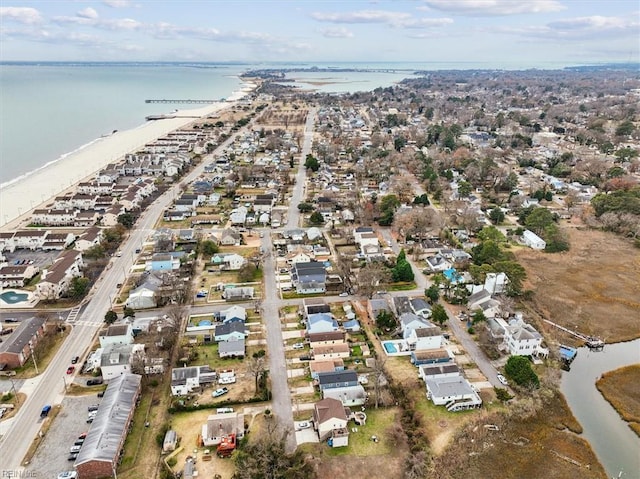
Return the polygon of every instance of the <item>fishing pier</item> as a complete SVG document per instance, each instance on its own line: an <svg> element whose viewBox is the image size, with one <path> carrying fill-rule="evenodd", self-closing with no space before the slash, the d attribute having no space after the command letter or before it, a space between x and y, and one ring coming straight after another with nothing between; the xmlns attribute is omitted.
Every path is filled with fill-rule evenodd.
<svg viewBox="0 0 640 479"><path fill-rule="evenodd" d="M146 99L144 103L150 103L173 104L209 104L216 103L221 100L192 99Z"/></svg>

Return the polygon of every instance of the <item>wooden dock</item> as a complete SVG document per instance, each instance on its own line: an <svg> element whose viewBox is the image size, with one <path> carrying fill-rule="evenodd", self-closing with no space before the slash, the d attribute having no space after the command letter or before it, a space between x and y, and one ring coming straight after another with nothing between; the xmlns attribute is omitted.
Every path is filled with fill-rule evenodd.
<svg viewBox="0 0 640 479"><path fill-rule="evenodd" d="M544 319L545 322L567 333L584 341L585 345L590 348L596 350L601 350L605 347L605 342L601 339L597 337L589 336L576 331L571 330L565 327L546 319Z"/></svg>

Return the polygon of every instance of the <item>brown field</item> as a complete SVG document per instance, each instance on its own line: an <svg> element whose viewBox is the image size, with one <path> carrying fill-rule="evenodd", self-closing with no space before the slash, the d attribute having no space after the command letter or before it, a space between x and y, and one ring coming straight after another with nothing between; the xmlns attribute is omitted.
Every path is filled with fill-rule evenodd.
<svg viewBox="0 0 640 479"><path fill-rule="evenodd" d="M640 364L636 364L605 373L596 383L598 389L604 397L614 408L623 419L628 422L632 430L640 436Z"/></svg>
<svg viewBox="0 0 640 479"><path fill-rule="evenodd" d="M549 479L563 479L573 477L584 479L603 479L607 477L604 470L597 460L588 443L572 431L579 431L580 427L570 412L563 398L557 394L546 400L543 408L534 416L523 418L512 412L511 418L500 412L481 416L458 433L444 454L435 459L430 478L437 479L469 478L532 479L544 478ZM498 427L498 431L487 429L485 425L494 425Z"/></svg>
<svg viewBox="0 0 640 479"><path fill-rule="evenodd" d="M567 253L547 254L528 249L520 249L515 251L518 261L527 269L527 287L535 292L532 307L542 316L564 326L588 335L600 336L608 342L617 342L630 340L640 337L640 254L629 242L609 233L593 230L572 229L568 230L571 248ZM543 326L545 336L566 341L566 336L548 325Z"/></svg>

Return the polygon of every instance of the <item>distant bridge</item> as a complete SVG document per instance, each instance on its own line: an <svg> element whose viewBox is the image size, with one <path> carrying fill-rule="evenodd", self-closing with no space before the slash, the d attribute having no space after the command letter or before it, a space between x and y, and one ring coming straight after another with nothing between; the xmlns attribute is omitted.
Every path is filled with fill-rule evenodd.
<svg viewBox="0 0 640 479"><path fill-rule="evenodd" d="M171 103L176 104L209 104L218 102L220 100L211 100L189 99L146 99L144 103L163 103L167 104Z"/></svg>

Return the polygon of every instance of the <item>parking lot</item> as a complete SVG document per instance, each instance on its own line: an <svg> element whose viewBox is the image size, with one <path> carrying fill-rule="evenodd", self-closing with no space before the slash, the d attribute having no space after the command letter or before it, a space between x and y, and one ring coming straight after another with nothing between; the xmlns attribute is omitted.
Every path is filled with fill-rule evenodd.
<svg viewBox="0 0 640 479"><path fill-rule="evenodd" d="M74 461L68 461L70 449L79 435L88 431L91 424L87 424L87 409L89 405L99 404L100 400L94 393L85 396L73 397L65 397L62 404L62 409L55 419L27 469L28 473L33 473L35 477L53 477L60 472L73 470ZM38 417L33 419L37 421Z"/></svg>
<svg viewBox="0 0 640 479"><path fill-rule="evenodd" d="M16 249L13 253L5 252L4 254L9 265L13 266L17 260L21 262L25 261L25 265L33 261L32 266L40 268L50 266L59 255L60 255L61 251L53 250L55 251L48 251L38 250L34 251L27 249Z"/></svg>

